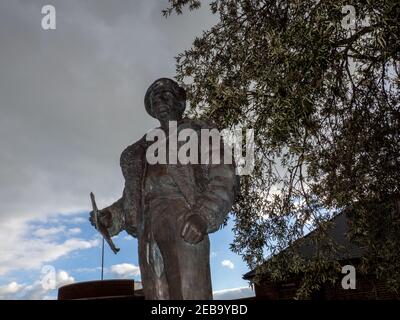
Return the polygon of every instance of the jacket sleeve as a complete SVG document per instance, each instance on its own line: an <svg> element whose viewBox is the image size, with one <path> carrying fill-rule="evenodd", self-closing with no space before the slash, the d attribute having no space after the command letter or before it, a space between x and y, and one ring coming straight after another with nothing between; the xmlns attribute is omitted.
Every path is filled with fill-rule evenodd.
<svg viewBox="0 0 400 320"><path fill-rule="evenodd" d="M127 186L125 186L122 197L111 205L102 210L108 210L111 214L112 220L112 225L108 229L109 233L111 237L119 234L121 231L126 230L131 236L136 237L136 226L128 221L126 221L126 217L130 212L130 206L129 202L128 190Z"/></svg>
<svg viewBox="0 0 400 320"><path fill-rule="evenodd" d="M208 150L210 162L208 165L203 165L204 170L207 172L208 180L205 186L205 190L197 197L193 208L195 212L204 218L208 226L207 233L211 233L217 231L223 223L225 219L232 207L239 187L239 179L235 172L235 165L229 149L225 149L221 138L221 144L214 149L211 143ZM212 152L220 152L220 161L215 164L211 161ZM225 153L230 157L232 163L224 162L224 157Z"/></svg>
<svg viewBox="0 0 400 320"><path fill-rule="evenodd" d="M122 197L111 205L103 209L102 211L107 211L111 213L112 225L108 229L108 231L111 237L118 235L124 228L125 223L124 222L124 212L123 208L124 196L122 196Z"/></svg>
<svg viewBox="0 0 400 320"><path fill-rule="evenodd" d="M108 229L111 236L115 236L124 230L133 237L137 237L137 226L136 222L137 208L137 204L134 199L134 193L130 187L132 179L140 179L140 174L137 169L137 160L135 156L135 149L133 146L129 146L121 153L120 164L125 181L125 185L122 197L111 205L103 210L107 210L111 213L112 219L112 226ZM140 183L140 181L136 181L136 183Z"/></svg>

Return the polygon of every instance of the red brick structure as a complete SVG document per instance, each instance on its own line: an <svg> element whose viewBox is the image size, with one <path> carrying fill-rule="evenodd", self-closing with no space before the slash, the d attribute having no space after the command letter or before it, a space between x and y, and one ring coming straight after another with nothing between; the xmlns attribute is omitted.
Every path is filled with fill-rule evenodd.
<svg viewBox="0 0 400 320"><path fill-rule="evenodd" d="M131 300L144 299L143 293L141 289L135 291L135 284L134 280L118 279L114 280L90 281L70 284L59 288L58 293L58 300L97 300L101 299L106 300Z"/></svg>

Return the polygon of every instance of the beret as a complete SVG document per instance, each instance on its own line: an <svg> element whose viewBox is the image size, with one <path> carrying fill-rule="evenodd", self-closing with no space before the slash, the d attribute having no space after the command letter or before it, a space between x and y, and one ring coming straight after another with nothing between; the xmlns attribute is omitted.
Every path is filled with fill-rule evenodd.
<svg viewBox="0 0 400 320"><path fill-rule="evenodd" d="M180 110L183 114L186 106L186 94L185 89L179 86L174 80L167 78L160 78L153 82L147 90L145 95L144 102L146 110L151 117L155 117L154 113L151 106L151 94L155 91L169 91L173 93L180 103Z"/></svg>

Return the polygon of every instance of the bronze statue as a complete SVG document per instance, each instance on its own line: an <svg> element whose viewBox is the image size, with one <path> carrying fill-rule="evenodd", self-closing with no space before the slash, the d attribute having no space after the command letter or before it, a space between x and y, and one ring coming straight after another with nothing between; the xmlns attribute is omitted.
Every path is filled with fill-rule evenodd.
<svg viewBox="0 0 400 320"><path fill-rule="evenodd" d="M234 164L213 164L183 164L179 161L175 164L149 164L146 157L146 151L153 142L147 141L145 136L138 141L125 149L121 154L120 163L125 181L125 186L122 197L110 206L98 211L97 220L92 211L90 221L100 230L99 226L106 230L107 236L114 236L124 230L129 234L138 238L139 252L139 262L145 299L212 299L212 293L209 260L209 239L207 234L218 230L231 209L238 186L238 181ZM182 118L186 105L186 94L184 89L171 79L162 78L155 81L147 90L144 101L147 112L160 121L160 128L168 135L170 129L169 122L177 121L177 133L186 128L194 130L200 138L201 129L211 129L215 127L203 121ZM220 148L222 160L224 150L222 142ZM211 146L209 152L213 151Z"/></svg>

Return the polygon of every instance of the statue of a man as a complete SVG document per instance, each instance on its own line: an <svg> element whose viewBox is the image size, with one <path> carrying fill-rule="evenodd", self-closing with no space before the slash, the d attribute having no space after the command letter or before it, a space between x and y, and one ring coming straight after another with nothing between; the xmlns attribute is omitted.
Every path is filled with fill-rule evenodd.
<svg viewBox="0 0 400 320"><path fill-rule="evenodd" d="M139 262L145 299L212 299L212 293L209 260L209 239L207 234L218 230L232 206L238 185L234 164L225 164L222 159L219 164L195 164L191 163L183 164L179 160L174 164L149 164L146 158L146 150L153 143L144 137L124 150L121 155L120 163L125 181L125 186L122 197L110 206L100 210L97 220L113 237L125 229L128 234L138 238L139 254ZM159 120L161 129L168 135L171 121L176 121L178 134L182 129L192 129L200 138L200 130L214 127L202 121L182 118L186 105L186 94L184 89L171 79L162 78L155 81L147 90L144 101L147 112L153 117ZM95 225L93 212L90 221ZM223 151L223 142L221 142L221 154ZM215 151L210 146L209 151Z"/></svg>

